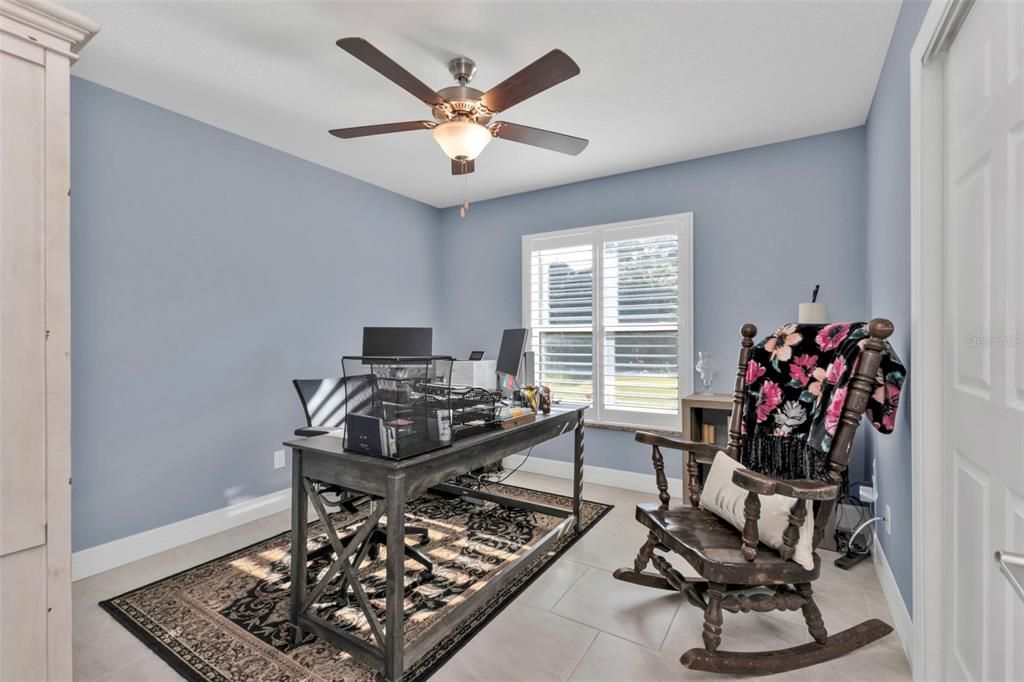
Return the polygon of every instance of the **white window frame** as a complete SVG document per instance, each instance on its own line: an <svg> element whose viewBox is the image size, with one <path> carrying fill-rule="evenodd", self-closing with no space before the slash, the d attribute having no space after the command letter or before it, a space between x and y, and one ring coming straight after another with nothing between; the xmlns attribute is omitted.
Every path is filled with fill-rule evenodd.
<svg viewBox="0 0 1024 682"><path fill-rule="evenodd" d="M567 326L565 331L585 329L592 332L593 348L592 365L594 402L590 405L588 419L590 424L635 428L651 428L679 431L681 427L680 406L677 401L675 413L660 413L608 408L603 407L604 385L604 242L674 233L678 240L678 277L679 287L678 310L678 398L690 395L693 389L693 212L688 212L651 218L523 235L522 240L522 318L524 327L530 327L532 319L531 300L531 253L538 248L556 248L589 243L593 245L593 324L588 327ZM534 341L531 335L530 349Z"/></svg>

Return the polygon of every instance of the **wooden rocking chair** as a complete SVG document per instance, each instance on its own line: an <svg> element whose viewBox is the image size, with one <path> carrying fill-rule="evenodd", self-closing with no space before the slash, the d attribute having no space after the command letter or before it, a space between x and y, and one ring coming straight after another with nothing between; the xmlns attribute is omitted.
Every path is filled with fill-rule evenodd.
<svg viewBox="0 0 1024 682"><path fill-rule="evenodd" d="M812 593L811 583L819 577L820 559L815 551L813 571L791 561L810 503L814 509L813 545L816 550L833 513L855 433L874 386L885 339L894 332L891 321L876 318L868 324L868 339L859 357L827 459L828 482L816 480L775 480L751 470L737 470L732 481L748 492L744 505L744 526L742 533L714 514L699 507L701 488L701 464L710 466L719 447L713 444L679 441L651 433L638 432L635 440L653 446L652 457L660 503L638 504L635 518L648 529L648 539L641 547L631 568L619 568L614 577L635 584L678 591L694 606L704 611L703 648L693 648L682 654L681 663L690 669L731 674L773 674L801 668L837 658L889 634L893 628L874 618L829 637ZM719 652L724 610L733 613L801 609L813 641L787 649L758 652ZM795 499L779 551L759 545L757 521L760 515L760 495L778 494ZM739 460L746 370L757 329L751 323L742 327L742 338L726 454ZM688 452L686 472L690 506L671 506L661 449L666 448ZM678 553L700 574L701 580L685 578L657 551ZM658 573L644 571L652 562ZM754 587L771 590L748 594Z"/></svg>

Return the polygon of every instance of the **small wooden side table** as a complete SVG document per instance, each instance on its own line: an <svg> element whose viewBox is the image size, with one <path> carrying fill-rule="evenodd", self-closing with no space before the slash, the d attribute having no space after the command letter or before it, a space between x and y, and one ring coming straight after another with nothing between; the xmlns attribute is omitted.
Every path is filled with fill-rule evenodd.
<svg viewBox="0 0 1024 682"><path fill-rule="evenodd" d="M707 394L695 393L681 398L682 430L683 439L699 442L704 442L703 433L703 427L706 421L706 412L719 412L725 415L727 424L732 409L733 401L733 394ZM682 494L685 501L689 497L685 475ZM716 441L723 442L720 437L716 433ZM727 437L727 428L721 432Z"/></svg>
<svg viewBox="0 0 1024 682"><path fill-rule="evenodd" d="M705 422L704 414L705 410L722 412L728 417L731 413L733 402L733 394L703 394L695 393L681 398L682 428L683 437L688 440L703 442L703 426Z"/></svg>

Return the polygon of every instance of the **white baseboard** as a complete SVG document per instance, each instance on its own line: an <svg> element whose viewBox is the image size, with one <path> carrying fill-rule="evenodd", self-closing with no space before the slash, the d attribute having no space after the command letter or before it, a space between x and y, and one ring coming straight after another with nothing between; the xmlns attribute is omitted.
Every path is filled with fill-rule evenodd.
<svg viewBox="0 0 1024 682"><path fill-rule="evenodd" d="M872 548L873 559L879 581L893 618L895 628L902 643L908 659L913 667L912 646L913 630L911 617L880 543L876 541Z"/></svg>
<svg viewBox="0 0 1024 682"><path fill-rule="evenodd" d="M76 581L223 531L290 508L292 491L288 488L231 505L173 523L72 553L72 580Z"/></svg>
<svg viewBox="0 0 1024 682"><path fill-rule="evenodd" d="M290 508L291 490L285 489L257 498L251 499L173 523L73 553L72 558L72 580L76 581L94 575ZM616 487L654 494L657 490L654 475L637 473L590 465L584 465L584 483ZM526 472L568 479L573 477L573 463L535 457L530 457L520 470ZM681 495L683 483L679 478L668 478L670 492L674 495ZM505 458L506 468L511 469L523 462L523 456L516 455Z"/></svg>
<svg viewBox="0 0 1024 682"><path fill-rule="evenodd" d="M584 483L614 487L653 494L658 493L654 473L646 474L584 464ZM531 457L524 463L521 454L504 458L504 467L510 471L522 463L520 471L560 478L573 479L573 464L570 462ZM681 495L683 490L683 481L678 478L668 478L669 490L673 496Z"/></svg>

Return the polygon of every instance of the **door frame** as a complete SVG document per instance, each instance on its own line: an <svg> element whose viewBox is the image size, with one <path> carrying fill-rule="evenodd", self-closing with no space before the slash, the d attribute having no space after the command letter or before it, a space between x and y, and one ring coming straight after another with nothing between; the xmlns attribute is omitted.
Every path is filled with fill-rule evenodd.
<svg viewBox="0 0 1024 682"><path fill-rule="evenodd" d="M943 293L944 255L943 230L944 186L945 55L975 0L932 0L910 53L911 288L911 380L914 386L911 408L912 454L912 503L913 611L911 665L915 680L942 679L952 606L948 598L949 556L943 510L947 507L950 476L942 435L943 397Z"/></svg>

